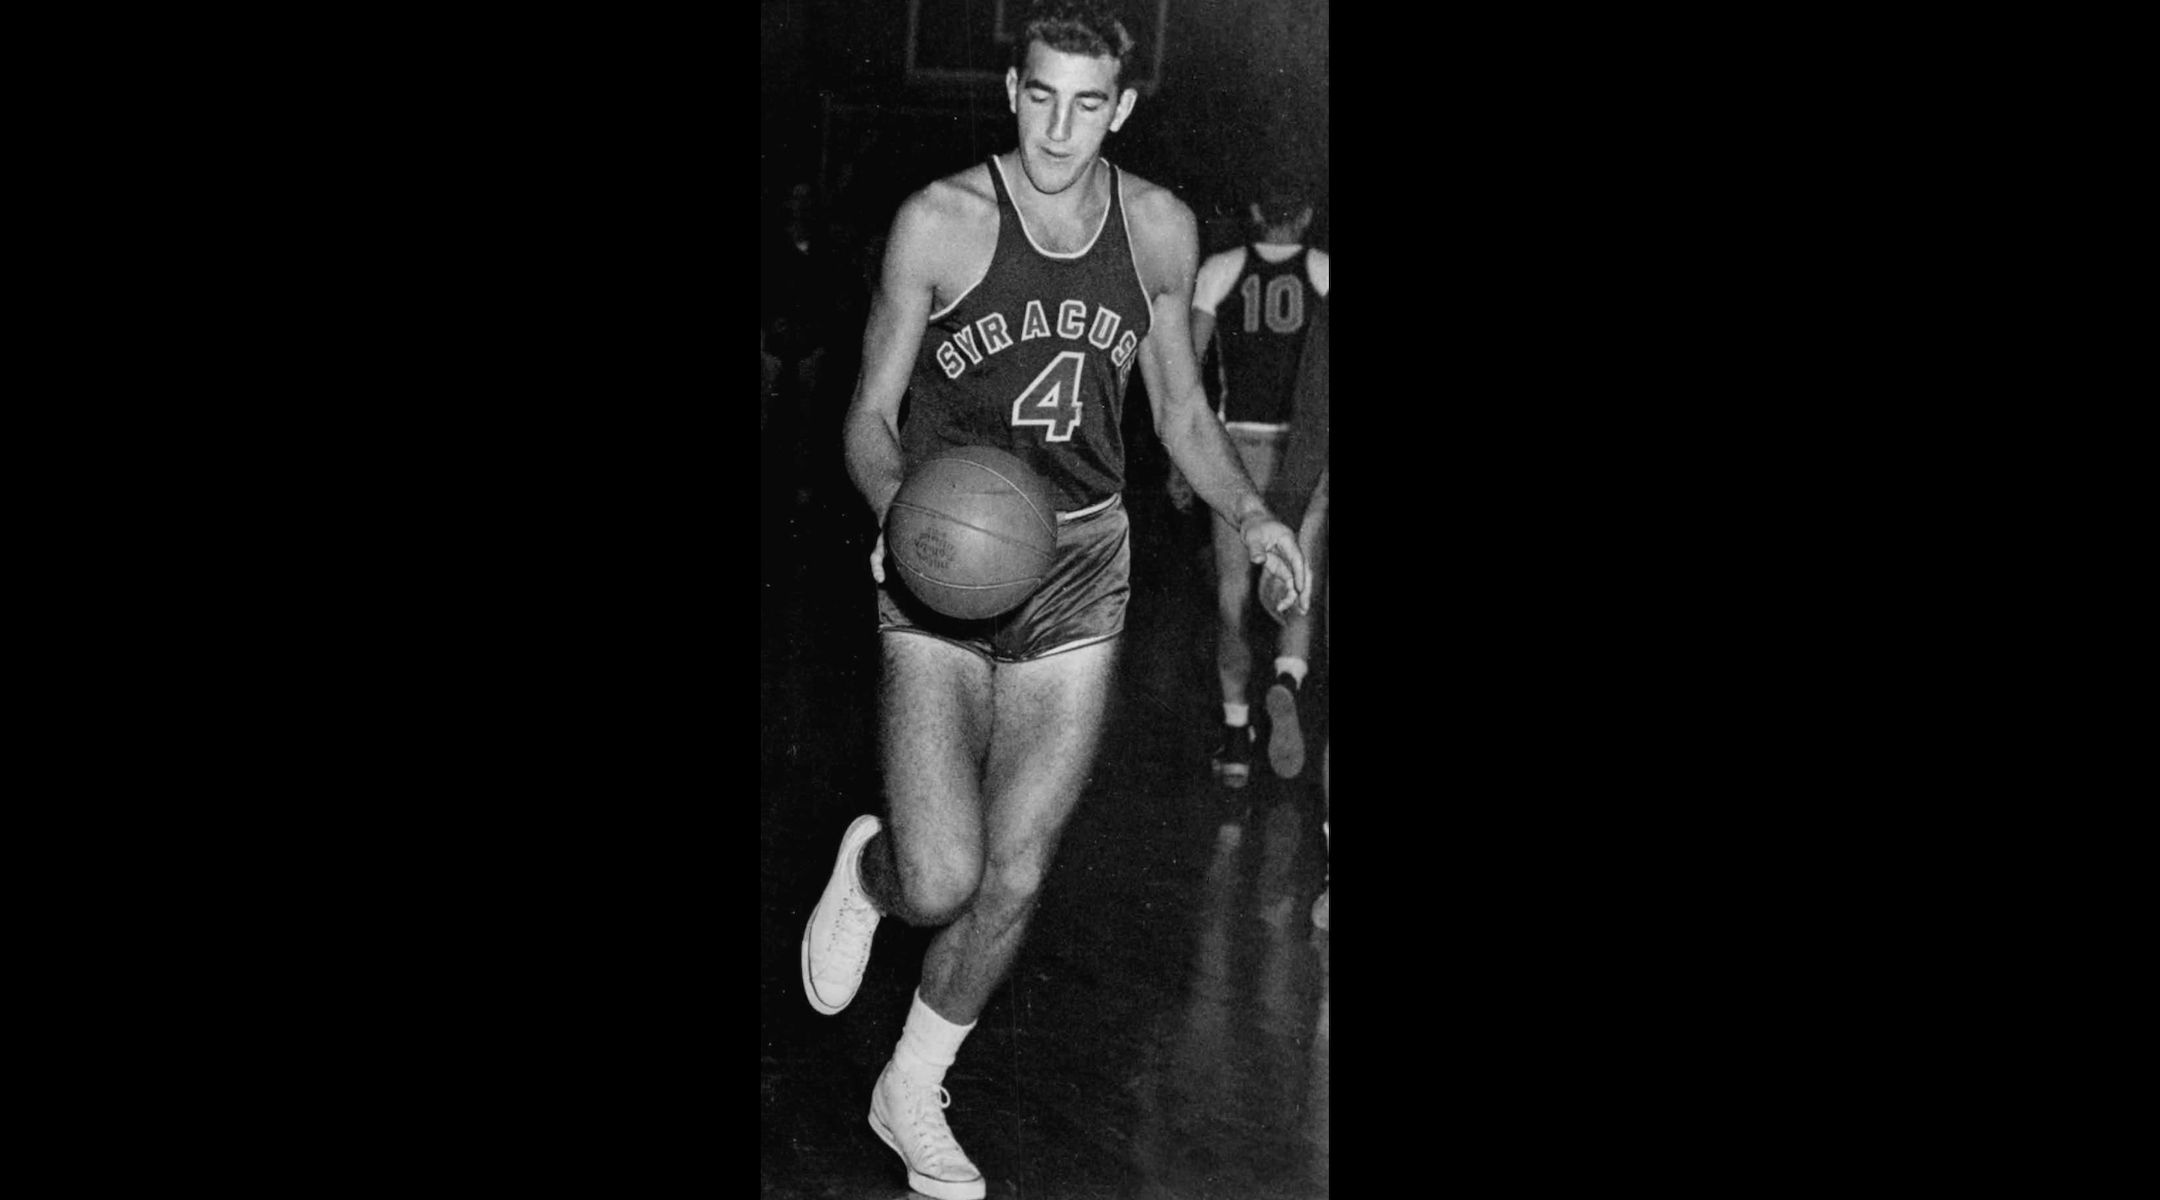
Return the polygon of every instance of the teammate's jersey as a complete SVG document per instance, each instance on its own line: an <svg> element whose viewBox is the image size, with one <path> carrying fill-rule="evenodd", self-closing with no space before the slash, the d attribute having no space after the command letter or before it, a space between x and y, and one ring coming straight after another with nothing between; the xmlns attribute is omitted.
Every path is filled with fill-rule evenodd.
<svg viewBox="0 0 2160 1200"><path fill-rule="evenodd" d="M1311 315L1324 295L1315 287L1308 269L1308 250L1302 248L1279 262L1268 262L1254 246L1246 246L1236 282L1214 310L1223 383L1219 414L1227 423L1288 427L1294 412L1294 387Z"/></svg>
<svg viewBox="0 0 2160 1200"><path fill-rule="evenodd" d="M947 446L982 445L1007 450L1030 464L1048 483L1060 513L1073 513L1107 503L1123 489L1125 463L1120 425L1124 393L1136 355L1152 324L1130 239L1119 173L1110 165L1111 201L1090 245L1070 255L1052 255L1037 248L1007 188L996 157L988 165L999 208L999 229L993 259L983 280L930 319L912 374L908 416L899 433L909 467Z"/></svg>

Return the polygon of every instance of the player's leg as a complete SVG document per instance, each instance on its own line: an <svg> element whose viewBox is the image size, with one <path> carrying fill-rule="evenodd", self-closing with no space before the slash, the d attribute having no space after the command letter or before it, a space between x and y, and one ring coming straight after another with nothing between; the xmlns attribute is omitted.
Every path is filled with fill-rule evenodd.
<svg viewBox="0 0 2160 1200"><path fill-rule="evenodd" d="M993 723L983 777L986 859L972 903L932 941L907 1027L873 1094L871 1126L906 1161L910 1186L932 1195L958 1198L983 1196L981 1174L960 1150L939 1110L949 1101L941 1081L988 998L1012 967L1060 836L1084 787L1101 734L1117 643L1113 640L997 669L993 685Z"/></svg>
<svg viewBox="0 0 2160 1200"><path fill-rule="evenodd" d="M987 658L931 637L885 633L879 703L881 765L888 808L888 828L866 847L863 875L880 910L919 926L945 925L961 913L974 895L982 874L983 806L979 781L992 726L994 672Z"/></svg>
<svg viewBox="0 0 2160 1200"><path fill-rule="evenodd" d="M1216 567L1218 622L1218 672L1223 694L1224 726L1215 765L1226 786L1242 787L1248 779L1255 732L1250 722L1248 690L1252 672L1252 653L1245 635L1246 617L1254 591L1254 572L1243 540L1235 526L1217 513L1212 523ZM1231 441L1253 486L1265 494L1278 464L1280 447L1274 434L1231 428Z"/></svg>
<svg viewBox="0 0 2160 1200"><path fill-rule="evenodd" d="M1294 778L1302 772L1306 758L1300 699L1311 661L1314 615L1309 608L1301 613L1294 607L1282 617L1282 628L1266 703L1270 719L1270 735L1267 749L1270 765L1280 778ZM1323 576L1326 537L1324 526L1314 538L1313 562L1308 563L1308 576L1317 583Z"/></svg>
<svg viewBox="0 0 2160 1200"><path fill-rule="evenodd" d="M1215 569L1218 636L1217 643L1217 668L1224 719L1222 735L1213 757L1213 768L1228 787L1243 787L1249 776L1252 736L1247 695L1253 657L1244 632L1247 608L1253 590L1251 565L1242 539L1234 525L1216 513L1211 522Z"/></svg>
<svg viewBox="0 0 2160 1200"><path fill-rule="evenodd" d="M851 1001L861 982L879 916L892 913L914 924L941 924L961 911L973 895L982 870L982 814L978 778L990 730L991 666L984 657L933 637L891 631L881 635L879 738L889 820L864 815L850 826L825 892L805 929L802 958L806 996L821 1013L836 1014Z"/></svg>
<svg viewBox="0 0 2160 1200"><path fill-rule="evenodd" d="M1118 643L1113 640L1032 661L1001 666L994 681L994 722L983 779L986 857L973 904L934 940L925 961L923 991L926 1000L953 1021L971 1022L1009 969L1061 835L1081 795L1101 738Z"/></svg>

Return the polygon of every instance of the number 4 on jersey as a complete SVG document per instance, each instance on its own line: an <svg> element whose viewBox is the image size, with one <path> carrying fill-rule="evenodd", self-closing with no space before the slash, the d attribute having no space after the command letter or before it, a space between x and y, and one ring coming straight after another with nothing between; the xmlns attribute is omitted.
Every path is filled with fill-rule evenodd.
<svg viewBox="0 0 2160 1200"><path fill-rule="evenodd" d="M1014 402L1011 424L1015 427L1037 425L1047 427L1046 440L1052 442L1069 441L1081 418L1080 387L1085 354L1078 351L1064 351L1045 367Z"/></svg>

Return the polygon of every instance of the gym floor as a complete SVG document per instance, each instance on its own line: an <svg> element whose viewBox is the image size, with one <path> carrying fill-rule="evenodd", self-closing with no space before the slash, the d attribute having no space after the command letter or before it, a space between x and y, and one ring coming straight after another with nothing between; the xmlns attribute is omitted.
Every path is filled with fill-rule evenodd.
<svg viewBox="0 0 2160 1200"><path fill-rule="evenodd" d="M1210 779L1206 761L1219 713L1213 676L1204 519L1131 496L1135 586L1109 734L1089 788L1069 828L1014 974L992 999L947 1078L954 1134L986 1176L990 1198L1191 1197L1306 1200L1328 1196L1328 936L1310 923L1326 867L1317 761L1326 701L1325 649L1307 688L1312 761L1298 780L1278 780L1260 759L1250 787L1231 792ZM870 1088L899 1034L930 932L883 922L861 994L839 1017L818 1016L801 997L798 942L847 822L880 806L870 740L875 646L861 528L849 524L848 497L780 505L766 532L761 583L760 1170L762 1197L911 1197L899 1160L866 1125Z"/></svg>

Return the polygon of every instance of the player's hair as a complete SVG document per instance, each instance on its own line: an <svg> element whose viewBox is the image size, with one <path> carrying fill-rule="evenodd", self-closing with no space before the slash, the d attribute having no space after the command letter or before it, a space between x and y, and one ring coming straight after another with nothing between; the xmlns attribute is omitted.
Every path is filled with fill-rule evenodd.
<svg viewBox="0 0 2160 1200"><path fill-rule="evenodd" d="M1311 203L1304 185L1293 179L1278 178L1270 180L1257 190L1252 198L1259 210L1262 223L1271 227L1287 224L1299 217Z"/></svg>
<svg viewBox="0 0 2160 1200"><path fill-rule="evenodd" d="M1117 76L1121 77L1125 60L1130 56L1134 43L1126 28L1103 0L1035 0L1028 11L1024 25L1014 41L1013 69L1024 72L1029 47L1038 40L1054 51L1089 57L1111 57L1117 64Z"/></svg>

